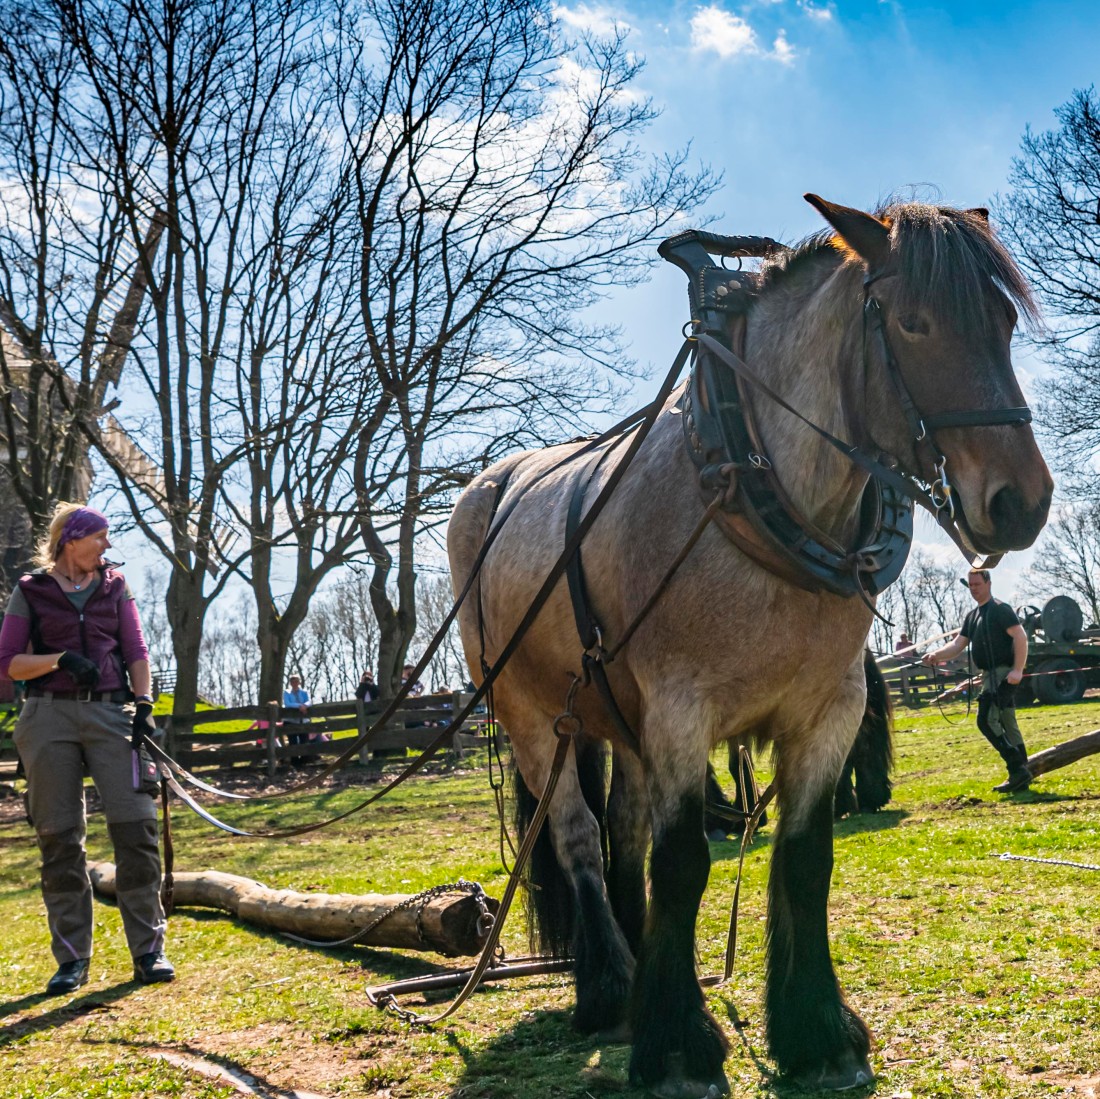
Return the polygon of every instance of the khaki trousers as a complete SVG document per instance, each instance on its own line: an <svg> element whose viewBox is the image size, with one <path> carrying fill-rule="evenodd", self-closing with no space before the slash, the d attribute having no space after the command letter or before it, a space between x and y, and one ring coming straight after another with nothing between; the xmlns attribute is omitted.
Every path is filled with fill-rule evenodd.
<svg viewBox="0 0 1100 1099"><path fill-rule="evenodd" d="M86 869L84 783L85 767L90 774L102 801L115 854L117 899L130 952L134 957L162 950L167 924L160 898L161 870L154 800L147 794L134 791L130 742L132 713L119 703L27 698L13 736L23 761L28 785L28 802L42 857L41 880L55 958L59 964L92 954L92 893Z"/></svg>

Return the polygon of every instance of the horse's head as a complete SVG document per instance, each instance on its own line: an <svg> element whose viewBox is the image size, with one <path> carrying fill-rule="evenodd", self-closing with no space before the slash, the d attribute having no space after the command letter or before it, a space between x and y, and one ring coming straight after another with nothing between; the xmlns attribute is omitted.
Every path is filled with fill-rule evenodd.
<svg viewBox="0 0 1100 1099"><path fill-rule="evenodd" d="M835 229L834 243L861 274L870 308L865 313L863 435L928 484L951 485L958 525L976 550L986 553L1024 548L1034 541L1046 520L1054 484L1027 422L1030 418L1012 367L1010 345L1019 310L1034 317L1034 304L1024 277L991 230L985 209L963 210L919 204L890 205L877 216L832 204L812 194L804 196Z"/></svg>

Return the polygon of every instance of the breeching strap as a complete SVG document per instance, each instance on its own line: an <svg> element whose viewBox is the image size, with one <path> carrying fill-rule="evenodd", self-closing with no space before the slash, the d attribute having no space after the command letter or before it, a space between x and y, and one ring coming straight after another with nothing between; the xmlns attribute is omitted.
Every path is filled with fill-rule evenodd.
<svg viewBox="0 0 1100 1099"><path fill-rule="evenodd" d="M619 423L634 426L630 442L558 557L506 645L464 707L405 770L372 796L340 814L325 820L289 828L247 831L221 821L196 802L181 786L176 776L203 786L160 748L147 739L146 744L153 757L168 770L168 786L199 816L227 833L258 838L283 838L309 833L356 814L378 800L423 767L459 729L510 660L566 570L568 564L613 493L655 423L692 351L692 341L686 340L651 403ZM272 796L284 796L316 785L351 757L380 728L392 717L408 689L426 667L457 615L459 607L471 589L489 550L520 498L504 510L482 546L465 585L407 683L367 733L355 740L328 768L310 780ZM613 429L562 460L569 461L603 443L617 429ZM203 787L219 794L215 788Z"/></svg>

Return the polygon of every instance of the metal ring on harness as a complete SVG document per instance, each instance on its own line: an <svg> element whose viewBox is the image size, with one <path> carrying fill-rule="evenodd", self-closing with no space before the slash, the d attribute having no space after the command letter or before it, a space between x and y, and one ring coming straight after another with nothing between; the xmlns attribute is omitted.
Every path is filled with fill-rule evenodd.
<svg viewBox="0 0 1100 1099"><path fill-rule="evenodd" d="M572 712L565 712L558 716L553 722L553 732L559 739L569 739L576 738L584 730L580 717Z"/></svg>

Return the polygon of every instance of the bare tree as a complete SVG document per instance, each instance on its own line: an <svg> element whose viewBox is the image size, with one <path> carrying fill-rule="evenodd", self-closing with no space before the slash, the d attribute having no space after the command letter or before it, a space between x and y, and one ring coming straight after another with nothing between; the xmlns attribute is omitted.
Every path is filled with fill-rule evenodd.
<svg viewBox="0 0 1100 1099"><path fill-rule="evenodd" d="M103 134L81 132L79 57L60 27L57 12L48 5L9 2L0 6L0 446L9 580L26 566L29 547L44 536L53 507L59 499L85 499L92 477L80 421L98 412L107 380L118 362L104 345L110 312L117 306L131 272L119 203L111 200L92 212L84 206L83 160L90 141L103 150Z"/></svg>
<svg viewBox="0 0 1100 1099"><path fill-rule="evenodd" d="M685 171L686 154L647 160L635 144L655 112L633 87L641 65L621 35L568 41L545 0L366 0L345 10L332 78L339 93L346 146L352 152L361 253L357 284L364 329L362 371L380 397L363 422L353 465L362 538L374 564L371 592L380 629L379 682L394 690L416 623L416 542L425 524L437 521L464 480L509 449L562 437L609 404L613 378L629 370L616 327L592 310L607 287L643 279L654 261L648 245L709 194L717 182L709 173Z"/></svg>
<svg viewBox="0 0 1100 1099"><path fill-rule="evenodd" d="M132 461L112 451L101 431L89 430L140 529L171 565L167 599L178 672L176 706L181 712L194 708L204 616L234 570L251 581L256 600L260 698L279 697L286 647L320 581L359 540L340 436L357 417L356 399L345 400L335 383L354 353L354 265L358 258L346 171L330 140L338 125L321 64L327 45L322 3L260 0L225 6L212 0L105 8L85 0L55 0L64 33L78 55L86 83L83 107L89 126L110 136L108 153L88 157L85 173L101 209L117 194L131 232L141 211L156 207L164 224L163 261L144 263L152 314L133 344L146 392L129 403L125 421L148 442L152 475L136 478Z"/></svg>
<svg viewBox="0 0 1100 1099"><path fill-rule="evenodd" d="M1029 571L1038 589L1053 594L1072 594L1080 598L1093 623L1100 623L1100 500L1076 505L1065 506L1045 530L1043 540Z"/></svg>
<svg viewBox="0 0 1100 1099"><path fill-rule="evenodd" d="M1055 460L1084 494L1095 498L1095 476L1080 476L1100 452L1100 102L1093 88L1075 91L1071 99L1056 110L1060 128L1036 134L1027 129L1009 175L1010 191L994 204L1002 232L1035 285L1053 326L1038 339L1045 356L1055 366L1055 375L1040 406L1042 422L1058 443Z"/></svg>
<svg viewBox="0 0 1100 1099"><path fill-rule="evenodd" d="M288 666L303 677L315 697L330 700L346 700L352 697L364 669L373 669L378 647L378 632L369 591L369 581L362 571L353 568L346 577L317 596L310 605L309 613L293 637L288 648Z"/></svg>

